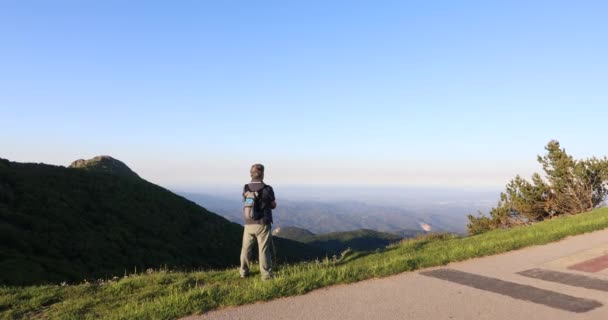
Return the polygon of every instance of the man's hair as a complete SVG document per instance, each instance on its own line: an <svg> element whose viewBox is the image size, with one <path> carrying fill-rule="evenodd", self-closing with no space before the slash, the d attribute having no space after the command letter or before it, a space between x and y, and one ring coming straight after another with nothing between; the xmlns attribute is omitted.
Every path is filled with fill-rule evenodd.
<svg viewBox="0 0 608 320"><path fill-rule="evenodd" d="M261 164L253 164L250 170L250 174L252 179L261 180L263 180L264 176L264 166Z"/></svg>

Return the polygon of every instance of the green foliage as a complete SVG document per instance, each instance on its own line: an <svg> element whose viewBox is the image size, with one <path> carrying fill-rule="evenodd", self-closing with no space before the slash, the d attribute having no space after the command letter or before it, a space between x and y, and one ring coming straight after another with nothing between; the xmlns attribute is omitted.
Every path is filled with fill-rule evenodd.
<svg viewBox="0 0 608 320"><path fill-rule="evenodd" d="M237 269L185 273L162 270L147 274L135 275L108 282L61 286L0 287L0 308L2 319L42 318L47 319L172 319L219 308L301 294L323 287L341 283L347 283L440 265L508 251L534 245L540 245L567 237L608 227L608 209L604 208L584 214L562 217L529 226L509 229L494 230L480 235L465 237L443 234L435 234L406 240L388 247L381 252L358 252L348 249L340 259L326 259L289 265L283 265L278 268L275 280L263 282L256 276L240 280ZM254 275L259 273L254 269Z"/></svg>
<svg viewBox="0 0 608 320"><path fill-rule="evenodd" d="M0 185L2 189L0 199L0 283L11 284L52 283L81 281L85 278L104 278L165 265L176 268L204 268L229 266L237 263L240 247L241 227L200 207L193 203L143 179L106 173L38 164L23 164L5 161L0 168Z"/></svg>
<svg viewBox="0 0 608 320"><path fill-rule="evenodd" d="M507 184L506 191L502 193L498 205L490 211L490 216L486 217L481 214L476 217L469 214L468 234L476 234L498 228L505 228L523 224L529 224L562 215L570 215L585 212L601 206L608 193L608 158L598 159L594 157L582 160L576 160L560 147L560 143L554 140L549 142L545 148L547 152L544 156L538 156L537 160L542 165L545 176L543 177L537 173L533 174L530 181L517 176Z"/></svg>
<svg viewBox="0 0 608 320"><path fill-rule="evenodd" d="M491 217L487 217L482 214L479 211L478 216L468 215L469 223L467 226L469 234L474 235L498 228L499 225L498 220L495 215L492 215L494 211L503 207L492 208L492 210L490 213Z"/></svg>

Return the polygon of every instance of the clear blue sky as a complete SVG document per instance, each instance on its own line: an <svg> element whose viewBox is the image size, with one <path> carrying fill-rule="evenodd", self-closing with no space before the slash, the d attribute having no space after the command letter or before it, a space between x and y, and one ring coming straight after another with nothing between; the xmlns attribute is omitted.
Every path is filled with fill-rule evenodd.
<svg viewBox="0 0 608 320"><path fill-rule="evenodd" d="M607 154L605 127L608 110L608 4L604 1L137 1L6 1L0 2L0 157L21 161L66 165L76 159L108 154L122 160L147 179L165 186L190 186L238 183L247 178L249 164L259 161L268 166L268 179L277 184L297 183L480 186L502 186L515 174L527 175L539 169L534 159L550 139L557 139L576 157Z"/></svg>

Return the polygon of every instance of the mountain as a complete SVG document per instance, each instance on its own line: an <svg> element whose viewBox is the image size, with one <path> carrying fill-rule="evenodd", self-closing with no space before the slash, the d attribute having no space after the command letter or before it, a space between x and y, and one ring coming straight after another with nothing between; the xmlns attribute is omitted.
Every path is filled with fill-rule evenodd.
<svg viewBox="0 0 608 320"><path fill-rule="evenodd" d="M128 177L139 177L136 173L131 170L127 165L120 161L109 156L98 156L88 160L80 159L73 162L68 168L75 168L94 171L103 172Z"/></svg>
<svg viewBox="0 0 608 320"><path fill-rule="evenodd" d="M349 248L359 251L368 251L383 248L392 243L400 241L402 238L396 235L367 229L344 232L337 232L314 236L303 241L310 245L322 248L332 253L337 254Z"/></svg>
<svg viewBox="0 0 608 320"><path fill-rule="evenodd" d="M278 264L286 263L290 263L307 260L313 260L316 258L322 258L327 256L331 253L324 248L288 239L277 237L273 237L273 243L276 249L276 258Z"/></svg>
<svg viewBox="0 0 608 320"><path fill-rule="evenodd" d="M277 237L288 237L315 247L321 248L331 254L338 254L349 248L359 251L368 251L386 247L388 245L400 241L402 237L394 234L375 231L376 230L364 229L342 232L338 232L316 235L305 229L293 227L286 227L278 229L275 233Z"/></svg>
<svg viewBox="0 0 608 320"><path fill-rule="evenodd" d="M306 229L295 227L286 226L288 227L278 227L273 230L273 235L279 237L286 239L289 239L297 241L301 241L304 239L309 238L315 236L315 234Z"/></svg>
<svg viewBox="0 0 608 320"><path fill-rule="evenodd" d="M107 157L97 157L91 160L76 161L70 168L43 164L21 163L0 159L0 284L17 285L82 281L86 278L100 278L153 268L166 267L180 269L218 268L238 265L243 230L241 226L211 212L186 199L141 178L120 161ZM326 255L323 250L285 239L277 239L276 244L280 261L297 261Z"/></svg>

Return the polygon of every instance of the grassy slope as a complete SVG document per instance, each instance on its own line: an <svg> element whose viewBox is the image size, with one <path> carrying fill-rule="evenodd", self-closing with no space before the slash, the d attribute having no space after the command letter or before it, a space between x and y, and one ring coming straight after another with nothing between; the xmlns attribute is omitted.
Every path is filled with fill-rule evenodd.
<svg viewBox="0 0 608 320"><path fill-rule="evenodd" d="M149 275L136 275L105 285L89 284L62 287L58 286L0 287L0 311L5 319L28 317L75 319L100 317L114 319L169 319L232 305L236 305L300 294L322 287L340 283L346 283L439 265L508 251L528 246L548 243L572 235L608 228L608 209L604 208L580 215L560 218L530 226L504 230L497 230L476 236L460 238L453 236L430 236L408 240L389 247L382 252L362 253L352 252L338 261L329 260L284 266L279 269L275 280L262 283L257 275L248 279L240 279L236 270L230 270L190 273L157 272Z"/></svg>

